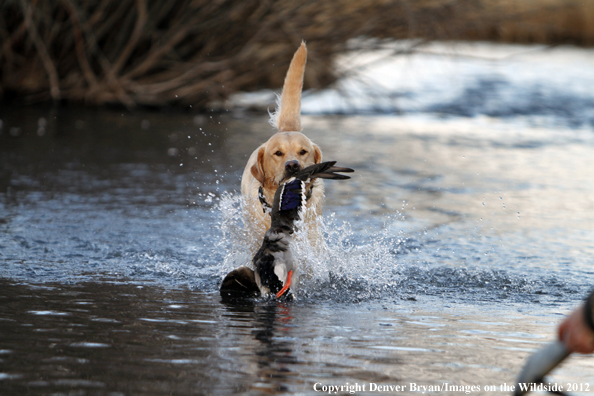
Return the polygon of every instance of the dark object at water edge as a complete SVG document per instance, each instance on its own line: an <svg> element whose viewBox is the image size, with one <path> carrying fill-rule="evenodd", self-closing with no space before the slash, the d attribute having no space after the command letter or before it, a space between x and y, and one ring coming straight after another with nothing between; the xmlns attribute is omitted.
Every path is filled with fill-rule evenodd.
<svg viewBox="0 0 594 396"><path fill-rule="evenodd" d="M221 297L233 299L248 298L256 297L260 295L260 291L256 283L253 269L243 266L241 266L228 273L223 280L220 290Z"/></svg>

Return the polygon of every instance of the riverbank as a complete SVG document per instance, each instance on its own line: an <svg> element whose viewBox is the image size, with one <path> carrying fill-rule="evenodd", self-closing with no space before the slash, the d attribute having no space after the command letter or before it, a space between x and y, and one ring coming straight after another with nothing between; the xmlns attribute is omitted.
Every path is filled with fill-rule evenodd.
<svg viewBox="0 0 594 396"><path fill-rule="evenodd" d="M594 0L580 1L546 0L537 3L507 0L492 1L448 0L411 2L374 0L370 1L348 0L326 3L303 0L292 2L268 2L257 0L219 5L206 0L160 2L97 0L76 4L72 2L43 3L17 2L4 5L0 14L0 37L4 38L0 51L0 97L5 103L76 102L94 106L111 105L134 107L178 106L205 109L237 92L267 88L280 89L291 55L302 39L307 41L310 53L305 82L305 89L328 88L339 76L334 66L335 57L352 48L352 39L365 37L373 40L358 40L369 50L387 40L416 39L399 54L415 53L417 45L428 40L483 40L500 42L556 44L565 43L587 46L594 45Z"/></svg>

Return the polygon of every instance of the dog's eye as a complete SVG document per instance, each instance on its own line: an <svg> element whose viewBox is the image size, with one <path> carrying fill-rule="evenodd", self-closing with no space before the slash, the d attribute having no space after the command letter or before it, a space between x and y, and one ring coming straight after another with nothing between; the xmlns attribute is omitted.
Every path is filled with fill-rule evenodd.
<svg viewBox="0 0 594 396"><path fill-rule="evenodd" d="M278 150L273 154L277 156L281 156L284 154L279 150Z"/></svg>
<svg viewBox="0 0 594 396"><path fill-rule="evenodd" d="M306 154L307 154L307 150L303 149L302 149L299 154L302 156Z"/></svg>

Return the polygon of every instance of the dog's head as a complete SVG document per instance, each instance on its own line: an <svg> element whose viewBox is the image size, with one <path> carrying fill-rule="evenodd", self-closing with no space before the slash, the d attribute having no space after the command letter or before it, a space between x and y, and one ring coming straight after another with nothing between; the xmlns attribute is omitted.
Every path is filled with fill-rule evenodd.
<svg viewBox="0 0 594 396"><path fill-rule="evenodd" d="M300 132L282 132L274 135L259 149L257 161L251 168L252 175L267 189L275 190L287 174L291 174L308 166L322 162L322 153L318 146Z"/></svg>

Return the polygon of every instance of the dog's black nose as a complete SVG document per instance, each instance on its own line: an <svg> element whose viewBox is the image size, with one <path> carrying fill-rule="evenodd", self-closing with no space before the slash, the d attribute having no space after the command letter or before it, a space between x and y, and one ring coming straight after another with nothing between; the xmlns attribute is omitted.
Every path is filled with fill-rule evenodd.
<svg viewBox="0 0 594 396"><path fill-rule="evenodd" d="M291 173L296 172L300 170L300 166L299 162L295 160L290 160L292 161L287 161L285 164L285 169L286 171Z"/></svg>

